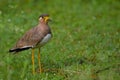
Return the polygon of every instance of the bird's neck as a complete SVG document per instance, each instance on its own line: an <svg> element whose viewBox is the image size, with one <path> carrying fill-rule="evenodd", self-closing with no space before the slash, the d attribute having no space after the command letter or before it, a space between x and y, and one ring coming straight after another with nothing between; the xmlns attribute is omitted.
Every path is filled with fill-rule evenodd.
<svg viewBox="0 0 120 80"><path fill-rule="evenodd" d="M39 24L49 25L48 24L48 22L42 21L40 21Z"/></svg>
<svg viewBox="0 0 120 80"><path fill-rule="evenodd" d="M40 23L39 22L38 27L48 27L48 23Z"/></svg>

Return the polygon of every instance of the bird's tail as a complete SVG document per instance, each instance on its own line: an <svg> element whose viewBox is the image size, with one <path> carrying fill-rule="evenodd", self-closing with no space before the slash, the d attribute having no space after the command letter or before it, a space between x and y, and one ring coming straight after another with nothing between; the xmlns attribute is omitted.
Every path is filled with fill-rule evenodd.
<svg viewBox="0 0 120 80"><path fill-rule="evenodd" d="M33 47L25 47L23 48L14 48L9 50L9 52L11 52L15 53L20 52L31 48Z"/></svg>

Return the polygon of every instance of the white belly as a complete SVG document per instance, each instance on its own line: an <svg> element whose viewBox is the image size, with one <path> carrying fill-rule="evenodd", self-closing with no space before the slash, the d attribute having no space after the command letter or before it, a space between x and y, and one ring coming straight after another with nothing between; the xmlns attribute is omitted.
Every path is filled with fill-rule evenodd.
<svg viewBox="0 0 120 80"><path fill-rule="evenodd" d="M48 42L51 38L52 37L51 34L47 34L42 40L40 43L41 46Z"/></svg>

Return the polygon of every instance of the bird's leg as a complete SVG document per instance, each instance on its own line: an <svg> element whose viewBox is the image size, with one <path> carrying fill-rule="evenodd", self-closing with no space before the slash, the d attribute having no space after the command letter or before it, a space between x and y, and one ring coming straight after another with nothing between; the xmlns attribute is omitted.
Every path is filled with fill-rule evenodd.
<svg viewBox="0 0 120 80"><path fill-rule="evenodd" d="M32 70L33 74L35 74L35 70L34 63L34 49L32 49Z"/></svg>
<svg viewBox="0 0 120 80"><path fill-rule="evenodd" d="M38 60L40 73L42 72L41 64L40 57L40 49L39 47L38 56Z"/></svg>

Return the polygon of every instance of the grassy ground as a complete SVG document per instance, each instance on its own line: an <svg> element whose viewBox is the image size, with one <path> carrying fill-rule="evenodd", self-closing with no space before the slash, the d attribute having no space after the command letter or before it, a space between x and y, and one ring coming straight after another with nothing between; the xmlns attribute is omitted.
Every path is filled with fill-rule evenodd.
<svg viewBox="0 0 120 80"><path fill-rule="evenodd" d="M51 0L40 0L42 1L34 0L23 0L9 1L1 0L0 3L0 80L120 80L120 0L103 0L105 1L99 0L75 0L71 1ZM54 21L50 25L53 33L53 37L51 41L45 46L41 50L41 60L44 71L42 74L37 73L33 77L32 73L31 55L31 50L24 51L16 55L9 54L8 51L15 43L26 31L34 26L38 24L38 16L43 13L49 13ZM38 71L37 50L36 48L35 63L36 71Z"/></svg>

